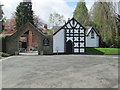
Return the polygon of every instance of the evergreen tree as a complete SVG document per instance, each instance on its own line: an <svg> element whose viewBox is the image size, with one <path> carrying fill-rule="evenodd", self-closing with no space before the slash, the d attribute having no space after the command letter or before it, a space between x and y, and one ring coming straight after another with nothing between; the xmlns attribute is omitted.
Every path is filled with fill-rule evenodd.
<svg viewBox="0 0 120 90"><path fill-rule="evenodd" d="M84 24L87 16L88 16L88 10L86 6L86 2L85 4L84 0L80 0L77 4L77 5L74 12L73 17L82 24Z"/></svg>
<svg viewBox="0 0 120 90"><path fill-rule="evenodd" d="M29 21L30 23L34 25L33 16L32 3L30 2L21 2L18 6L15 13L16 18L15 22L16 20L16 29L17 29Z"/></svg>

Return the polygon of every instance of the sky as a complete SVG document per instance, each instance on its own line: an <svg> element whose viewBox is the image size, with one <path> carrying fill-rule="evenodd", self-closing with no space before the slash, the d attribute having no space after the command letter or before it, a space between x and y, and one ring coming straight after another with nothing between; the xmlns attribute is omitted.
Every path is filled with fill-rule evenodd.
<svg viewBox="0 0 120 90"><path fill-rule="evenodd" d="M33 6L33 10L35 14L36 15L40 17L43 21L48 22L49 16L50 13L57 12L60 14L64 15L65 19L71 18L73 14L74 8L75 10L76 5L79 0L32 0ZM16 9L16 8L19 4L19 3L23 1L24 0L0 0L0 3L4 5L3 8L4 13L4 17L9 18L7 19L11 18L13 12L14 13ZM94 2L95 1L90 2L89 0L86 0L86 5L88 9L90 9Z"/></svg>
<svg viewBox="0 0 120 90"><path fill-rule="evenodd" d="M32 0L33 6L33 10L35 15L39 16L44 22L48 23L49 18L49 14L55 12L59 13L60 14L64 15L65 19L67 20L67 19L72 17L73 15L73 13L75 9L76 5L79 0ZM9 19L10 18L11 18L12 13L14 13L16 9L16 8L19 4L19 3L23 1L24 0L0 0L0 3L4 5L3 7L4 15L5 17ZM89 11L94 2L94 0L85 0L87 8L88 8Z"/></svg>

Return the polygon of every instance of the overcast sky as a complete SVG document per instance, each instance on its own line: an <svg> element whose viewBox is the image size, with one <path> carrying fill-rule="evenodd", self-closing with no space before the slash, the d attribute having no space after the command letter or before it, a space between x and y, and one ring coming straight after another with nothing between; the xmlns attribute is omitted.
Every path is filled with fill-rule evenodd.
<svg viewBox="0 0 120 90"><path fill-rule="evenodd" d="M40 18L46 22L48 22L49 15L50 13L57 12L65 16L66 20L67 18L71 18L73 14L74 8L75 10L76 5L79 0L32 0L34 13L40 17ZM1 3L4 4L3 8L4 12L4 16L8 18L10 18L12 13L15 12L16 8L20 2L24 1L22 0L0 0ZM84 0L86 1L86 5L88 9L89 11L94 2L94 0Z"/></svg>

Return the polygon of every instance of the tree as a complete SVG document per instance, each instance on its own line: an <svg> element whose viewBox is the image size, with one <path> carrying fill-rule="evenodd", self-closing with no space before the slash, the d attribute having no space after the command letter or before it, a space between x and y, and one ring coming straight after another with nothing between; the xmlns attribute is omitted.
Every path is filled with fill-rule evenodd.
<svg viewBox="0 0 120 90"><path fill-rule="evenodd" d="M42 28L45 23L42 21L43 20L38 17L40 16L34 15L33 17L35 26L39 29L41 29L41 26Z"/></svg>
<svg viewBox="0 0 120 90"><path fill-rule="evenodd" d="M4 29L6 33L11 34L15 32L16 30L15 26L16 28L15 18L15 13L12 13L12 15L10 19L4 19Z"/></svg>
<svg viewBox="0 0 120 90"><path fill-rule="evenodd" d="M0 4L0 34L2 32L4 28L3 23L3 13L4 15L2 8L3 5Z"/></svg>
<svg viewBox="0 0 120 90"><path fill-rule="evenodd" d="M29 21L30 23L34 25L33 16L32 3L30 2L20 2L20 3L17 8L15 13L16 17L16 29L20 29L18 28L20 27Z"/></svg>
<svg viewBox="0 0 120 90"><path fill-rule="evenodd" d="M77 5L73 14L73 17L77 20L82 24L84 24L87 16L88 16L88 10L86 6L86 2L85 4L84 0L80 0L77 4Z"/></svg>
<svg viewBox="0 0 120 90"><path fill-rule="evenodd" d="M59 13L54 12L53 14L52 12L49 16L49 22L51 26L57 26L62 25L65 21L64 16L59 14Z"/></svg>
<svg viewBox="0 0 120 90"><path fill-rule="evenodd" d="M108 47L115 47L117 46L116 44L116 40L117 42L116 37L118 32L118 28L117 28L115 15L114 11L113 4L112 2L106 2L106 0L103 1L105 2L101 2L100 0L97 1L99 2L95 2L93 8L93 13L92 13L94 25L95 27L98 31L101 37L101 43L105 43Z"/></svg>

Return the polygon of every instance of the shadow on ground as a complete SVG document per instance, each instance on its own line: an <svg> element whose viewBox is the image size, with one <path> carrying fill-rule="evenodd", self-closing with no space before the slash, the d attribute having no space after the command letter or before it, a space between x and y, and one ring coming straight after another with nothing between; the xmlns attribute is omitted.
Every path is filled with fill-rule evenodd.
<svg viewBox="0 0 120 90"><path fill-rule="evenodd" d="M86 53L84 54L93 55L104 55L104 53L94 48L86 48Z"/></svg>

